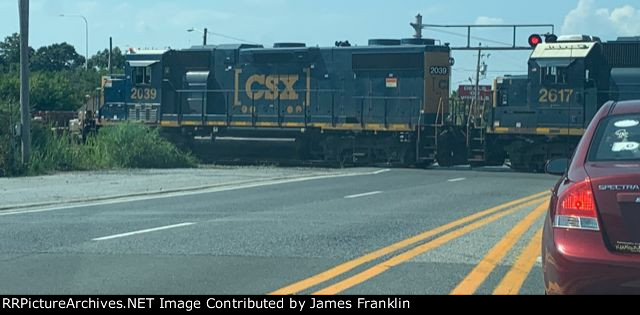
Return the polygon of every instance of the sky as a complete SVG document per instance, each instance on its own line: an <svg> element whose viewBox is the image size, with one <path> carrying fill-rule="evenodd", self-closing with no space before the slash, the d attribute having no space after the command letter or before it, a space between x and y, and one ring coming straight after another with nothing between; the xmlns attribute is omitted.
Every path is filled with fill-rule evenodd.
<svg viewBox="0 0 640 315"><path fill-rule="evenodd" d="M191 28L204 29L220 34L270 46L275 42L303 42L310 46L331 46L338 40L349 40L352 44L365 45L370 38L409 38L415 33L409 25L417 13L423 14L425 24L554 24L556 34L591 34L609 40L621 36L640 35L640 0L541 0L533 1L465 0L396 0L188 0L30 0L30 45L36 48L58 42L67 42L75 46L80 54L85 55L85 28L82 19L58 16L62 14L86 16L89 23L89 55L107 48L109 37L113 37L114 46L140 48L183 48L202 43L202 34L186 30ZM518 74L526 73L526 62L530 52L494 52L485 52L484 60L488 66L487 78L481 82L489 84L494 77L509 73ZM468 83L469 77L474 76L478 53L454 51L453 85ZM0 38L19 31L18 0L0 0ZM458 46L466 44L465 31L461 29L433 30L427 28L422 35ZM474 32L472 44L503 45L498 43L511 43L513 34L509 31L485 31ZM530 33L547 32L546 28L524 30L517 35L518 45L525 45ZM210 35L209 44L237 42L223 37Z"/></svg>

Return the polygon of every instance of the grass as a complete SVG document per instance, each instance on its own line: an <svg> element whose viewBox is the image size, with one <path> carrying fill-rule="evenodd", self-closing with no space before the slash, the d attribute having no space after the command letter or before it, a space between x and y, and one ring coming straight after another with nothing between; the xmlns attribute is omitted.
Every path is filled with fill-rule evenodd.
<svg viewBox="0 0 640 315"><path fill-rule="evenodd" d="M11 129L13 124L15 124L19 117L18 114L18 107L14 102L6 101L0 101L0 177L11 175L15 168L13 164L14 158L11 158L15 155L14 146L12 143Z"/></svg>
<svg viewBox="0 0 640 315"><path fill-rule="evenodd" d="M0 167L5 170L0 172L0 176L15 175L37 175L57 171L92 170L138 168L188 168L197 166L197 160L189 153L181 151L173 144L161 136L158 129L138 124L123 124L101 128L97 134L91 135L84 144L76 142L68 133L54 134L49 127L41 124L34 123L32 127L32 156L28 169L11 169L9 161L2 164L4 160L10 160L10 153L3 148L9 144L11 137L0 134ZM2 140L8 137L8 141Z"/></svg>
<svg viewBox="0 0 640 315"><path fill-rule="evenodd" d="M101 129L95 137L91 137L86 144L84 161L101 168L175 168L196 167L197 161L193 156L180 150L174 145L160 135L158 129L136 124L122 124Z"/></svg>

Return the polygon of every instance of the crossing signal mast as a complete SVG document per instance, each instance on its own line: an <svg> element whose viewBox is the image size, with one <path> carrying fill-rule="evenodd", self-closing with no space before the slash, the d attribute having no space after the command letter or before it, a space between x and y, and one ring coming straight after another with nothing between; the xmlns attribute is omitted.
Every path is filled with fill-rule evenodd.
<svg viewBox="0 0 640 315"><path fill-rule="evenodd" d="M542 38L544 35L546 42L554 42L557 38L555 31L555 26L552 24L503 24L461 25L450 25L424 24L422 15L418 14L414 23L409 24L415 29L414 38L418 39L422 38L422 29L429 29L457 35L461 34L449 32L442 29L462 29L466 30L466 35L461 35L466 37L467 41L467 46L450 47L453 50L530 50L539 44L543 42ZM473 31L479 29L495 29L510 30L512 33L512 43L500 42L492 39L480 38L472 35ZM521 46L517 44L517 35L522 33L524 29L547 29L547 33L543 35L533 34L529 38L529 46ZM499 46L472 46L471 43L472 38L496 44L502 44Z"/></svg>

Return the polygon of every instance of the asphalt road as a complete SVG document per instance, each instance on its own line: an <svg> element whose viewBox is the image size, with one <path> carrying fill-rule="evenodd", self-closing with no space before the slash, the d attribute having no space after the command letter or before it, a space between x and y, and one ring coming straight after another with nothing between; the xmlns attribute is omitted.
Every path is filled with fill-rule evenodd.
<svg viewBox="0 0 640 315"><path fill-rule="evenodd" d="M342 176L269 183L254 187L234 187L216 191L48 209L37 211L3 211L0 216L0 294L262 294L273 293L296 294L471 294L511 293L542 294L543 286L535 235L542 225L545 195L557 179L548 175L462 170L395 170L363 169L358 176Z"/></svg>

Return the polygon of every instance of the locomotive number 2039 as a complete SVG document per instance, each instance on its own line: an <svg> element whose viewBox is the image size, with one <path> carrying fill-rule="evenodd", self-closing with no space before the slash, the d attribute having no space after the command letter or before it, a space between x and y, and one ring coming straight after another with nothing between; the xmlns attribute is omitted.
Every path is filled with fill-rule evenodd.
<svg viewBox="0 0 640 315"><path fill-rule="evenodd" d="M157 98L157 90L154 88L132 88L131 91L131 99L134 100L152 100Z"/></svg>
<svg viewBox="0 0 640 315"><path fill-rule="evenodd" d="M539 96L539 103L567 103L571 102L572 97L574 93L574 89L541 89Z"/></svg>
<svg viewBox="0 0 640 315"><path fill-rule="evenodd" d="M448 67L444 66L431 66L429 69L430 76L431 75L448 75L449 71Z"/></svg>

